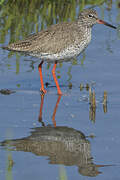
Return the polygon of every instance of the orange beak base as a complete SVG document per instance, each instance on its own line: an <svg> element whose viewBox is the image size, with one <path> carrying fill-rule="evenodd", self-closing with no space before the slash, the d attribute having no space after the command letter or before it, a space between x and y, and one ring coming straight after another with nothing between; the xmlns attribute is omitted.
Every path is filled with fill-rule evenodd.
<svg viewBox="0 0 120 180"><path fill-rule="evenodd" d="M100 19L97 19L97 23L102 24L103 24L112 28L117 29L116 27Z"/></svg>

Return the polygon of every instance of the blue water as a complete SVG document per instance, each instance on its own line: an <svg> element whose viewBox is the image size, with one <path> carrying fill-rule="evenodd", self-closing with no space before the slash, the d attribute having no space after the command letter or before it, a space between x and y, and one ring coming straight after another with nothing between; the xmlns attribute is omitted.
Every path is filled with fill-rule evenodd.
<svg viewBox="0 0 120 180"><path fill-rule="evenodd" d="M98 167L97 172L102 172L95 175L94 179L107 179L111 180L120 178L119 172L120 170L120 160L119 156L120 144L119 135L120 137L120 110L120 62L119 58L120 54L119 48L120 42L118 34L115 30L103 25L97 25L93 27L92 36L92 41L84 53L77 58L77 65L71 63L71 62L62 64L62 69L58 64L57 73L60 77L59 81L63 94L59 102L55 118L57 127L61 126L74 129L77 137L77 132L82 133L87 136L85 142L89 141L90 154L92 158L91 163L95 165L107 165L109 166ZM0 128L0 142L9 139L16 140L29 137L31 133L31 131L34 132L36 127L42 127L42 123L38 121L39 114L41 103L39 76L37 67L40 61L34 58L21 55L17 58L15 54L8 59L8 52L4 50L0 49L0 89L7 89L14 90L17 92L10 95L6 95L0 94L0 117L1 121ZM31 180L34 179L58 179L63 175L65 179L88 179L91 177L87 175L87 169L85 163L81 164L82 171L78 172L78 166L77 162L78 156L73 165L72 159L66 160L66 155L63 159L67 162L60 161L60 159L62 152L57 154L57 151L52 155L51 149L53 144L57 142L57 136L54 135L55 140L49 144L48 152L44 155L39 153L35 153L36 147L29 150L30 146L26 150L11 148L7 146L0 146L0 179L18 179L16 180L27 179ZM49 82L50 84L47 89L48 93L45 95L44 100L42 114L42 122L47 126L53 128L53 124L52 117L58 97L56 89L51 75L52 65L48 71L46 62L43 66L44 82ZM107 10L105 4L95 8L98 13L101 19L104 11L104 20L117 26L119 25L118 17L119 13L119 10L116 5L116 1L113 1L112 7L110 11ZM91 121L90 114L89 93L85 88L80 92L80 84L86 85L87 82L95 92L96 98L96 112L94 117ZM107 91L107 112L104 113L102 104L104 91ZM73 146L68 145L67 153L76 156L76 152L72 151ZM16 69L16 63L20 64L18 72ZM7 43L10 35L8 31L8 35L5 43ZM68 88L69 83L72 83L72 89ZM34 141L35 143L38 136L37 135ZM48 139L52 138L49 134ZM94 138L89 137L91 134ZM34 61L33 68L31 66ZM69 144L69 140L65 142ZM87 153L83 146L83 150ZM13 161L13 165L9 164ZM87 163L88 159L86 159L86 165ZM81 60L85 57L84 61ZM60 147L62 146L60 142Z"/></svg>

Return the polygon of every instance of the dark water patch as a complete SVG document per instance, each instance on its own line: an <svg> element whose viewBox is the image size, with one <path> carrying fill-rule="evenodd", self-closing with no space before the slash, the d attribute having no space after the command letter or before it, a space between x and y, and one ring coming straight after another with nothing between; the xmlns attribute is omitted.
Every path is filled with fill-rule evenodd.
<svg viewBox="0 0 120 180"><path fill-rule="evenodd" d="M2 89L1 88L0 93L4 95L9 95L15 93L16 91L8 89Z"/></svg>

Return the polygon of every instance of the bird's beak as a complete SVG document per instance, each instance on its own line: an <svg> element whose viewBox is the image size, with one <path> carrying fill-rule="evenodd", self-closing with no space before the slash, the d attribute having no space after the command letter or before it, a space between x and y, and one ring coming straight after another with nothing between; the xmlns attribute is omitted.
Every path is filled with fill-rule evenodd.
<svg viewBox="0 0 120 180"><path fill-rule="evenodd" d="M114 26L100 19L97 19L97 23L102 24L103 24L112 28L116 29L118 28Z"/></svg>

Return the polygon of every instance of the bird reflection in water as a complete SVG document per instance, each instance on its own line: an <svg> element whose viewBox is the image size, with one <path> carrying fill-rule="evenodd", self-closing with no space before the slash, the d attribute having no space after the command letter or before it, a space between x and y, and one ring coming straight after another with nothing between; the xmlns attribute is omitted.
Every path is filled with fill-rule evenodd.
<svg viewBox="0 0 120 180"><path fill-rule="evenodd" d="M76 129L65 126L57 126L56 124L55 117L59 102L60 102L61 96L58 96L58 97L54 110L52 118L54 126L54 127L50 126L46 126L42 119L42 112L44 100L44 95L41 95L41 100L39 118L40 123L41 121L42 127L33 128L30 136L19 139L16 139L6 140L0 143L0 145L12 151L18 151L31 152L36 155L39 156L45 156L49 157L49 163L52 164L62 164L66 166L76 166L78 167L78 171L81 175L94 177L101 173L99 170L100 167L104 167L106 165L98 165L94 164L93 159L91 155L91 146L90 142L84 134Z"/></svg>
<svg viewBox="0 0 120 180"><path fill-rule="evenodd" d="M54 110L52 117L52 119L54 127L56 127L56 124L55 117L59 103L61 99L61 96L63 95L59 95L57 99L57 100ZM44 94L41 94L41 101L40 108L39 119L38 117L39 123L40 121L42 125L45 126L44 122L42 120L42 113L44 101Z"/></svg>

